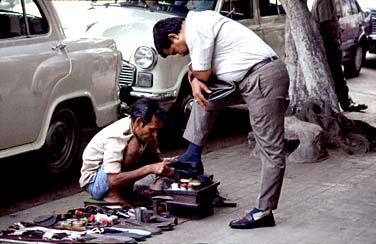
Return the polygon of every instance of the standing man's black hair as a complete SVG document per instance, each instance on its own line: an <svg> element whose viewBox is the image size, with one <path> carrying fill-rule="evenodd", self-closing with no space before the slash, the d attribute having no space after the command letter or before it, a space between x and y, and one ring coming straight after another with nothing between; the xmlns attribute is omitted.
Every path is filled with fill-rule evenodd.
<svg viewBox="0 0 376 244"><path fill-rule="evenodd" d="M181 26L185 18L179 17L170 17L172 18L168 18L161 20L159 20L154 26L153 30L154 44L157 51L162 57L166 58L167 56L163 51L163 49L169 49L172 43L168 38L168 34L179 34L181 29Z"/></svg>
<svg viewBox="0 0 376 244"><path fill-rule="evenodd" d="M145 124L150 123L154 114L160 122L164 122L166 117L166 113L159 105L157 101L146 98L142 98L134 103L131 107L131 111L130 114L132 121L134 121L138 118L140 118L144 125Z"/></svg>

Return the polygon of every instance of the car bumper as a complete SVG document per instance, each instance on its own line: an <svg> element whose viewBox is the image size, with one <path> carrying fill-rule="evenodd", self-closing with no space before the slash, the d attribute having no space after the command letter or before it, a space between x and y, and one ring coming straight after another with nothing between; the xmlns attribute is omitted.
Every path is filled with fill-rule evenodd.
<svg viewBox="0 0 376 244"><path fill-rule="evenodd" d="M120 88L120 100L121 100L123 104L131 105L132 104L139 99L144 97L152 99L158 101L162 107L166 110L169 110L171 107L176 101L177 97L176 92L155 93L151 93L138 91L134 91L131 86L123 86L121 87Z"/></svg>
<svg viewBox="0 0 376 244"><path fill-rule="evenodd" d="M370 35L368 41L369 49L368 49L370 53L376 53L376 34L374 35Z"/></svg>

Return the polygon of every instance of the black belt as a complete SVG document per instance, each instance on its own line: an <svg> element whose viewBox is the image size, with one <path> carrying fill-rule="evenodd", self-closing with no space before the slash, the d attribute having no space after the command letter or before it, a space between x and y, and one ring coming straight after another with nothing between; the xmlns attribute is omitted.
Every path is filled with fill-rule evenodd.
<svg viewBox="0 0 376 244"><path fill-rule="evenodd" d="M250 68L245 75L242 80L243 80L251 74L265 65L273 61L278 59L278 57L276 56L271 56L273 57L269 57L257 63Z"/></svg>

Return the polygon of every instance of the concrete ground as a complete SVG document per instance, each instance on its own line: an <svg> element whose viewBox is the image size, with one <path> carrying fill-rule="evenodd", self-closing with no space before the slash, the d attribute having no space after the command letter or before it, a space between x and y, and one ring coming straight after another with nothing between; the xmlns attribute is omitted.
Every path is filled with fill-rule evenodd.
<svg viewBox="0 0 376 244"><path fill-rule="evenodd" d="M234 208L216 208L214 215L198 220L190 220L180 223L173 231L165 232L161 235L156 235L141 243L150 244L172 244L179 243L184 244L213 243L287 244L297 243L308 244L374 244L376 239L376 216L374 212L376 208L376 152L359 155L349 155L340 149L329 150L329 158L318 163L302 164L287 164L284 183L278 209L274 212L276 227L250 230L233 230L228 227L228 223L233 219L243 216L246 211L253 207L258 194L260 174L260 162L258 158L250 157L250 152L245 140L244 144L240 144L207 153L202 157L205 163L206 171L214 175L216 180L220 182L219 189L221 194L230 200L237 202L238 206ZM365 103L370 107L363 113L350 113L346 115L353 119L361 119L376 127L376 93L375 70L364 68L359 78L348 81L352 97L358 102ZM29 220L39 215L46 214L45 209L53 209L58 213L65 210L82 206L82 201L89 196L85 193L81 193L6 216L0 217L0 228L3 229L16 221Z"/></svg>

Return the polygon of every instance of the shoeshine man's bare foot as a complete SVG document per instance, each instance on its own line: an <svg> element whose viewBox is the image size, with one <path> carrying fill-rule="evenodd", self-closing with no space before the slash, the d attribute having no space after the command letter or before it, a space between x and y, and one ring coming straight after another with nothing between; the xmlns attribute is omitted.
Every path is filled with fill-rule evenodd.
<svg viewBox="0 0 376 244"><path fill-rule="evenodd" d="M106 196L105 196L103 200L110 203L120 203L124 206L129 205L127 201L119 195L116 191L112 191L110 190Z"/></svg>

